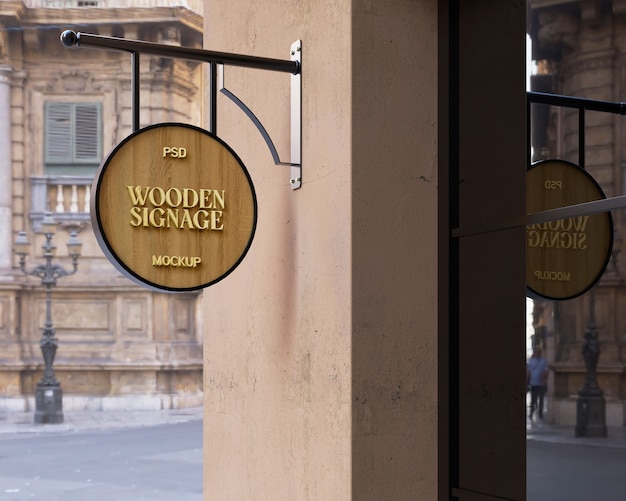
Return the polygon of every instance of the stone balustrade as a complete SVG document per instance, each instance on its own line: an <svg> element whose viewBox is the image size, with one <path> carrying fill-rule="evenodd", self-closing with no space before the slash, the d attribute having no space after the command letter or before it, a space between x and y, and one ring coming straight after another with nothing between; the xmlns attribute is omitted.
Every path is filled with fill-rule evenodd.
<svg viewBox="0 0 626 501"><path fill-rule="evenodd" d="M33 225L33 229L38 230L45 213L50 211L59 223L68 225L77 224L89 220L92 177L78 176L31 176L31 206L30 217Z"/></svg>

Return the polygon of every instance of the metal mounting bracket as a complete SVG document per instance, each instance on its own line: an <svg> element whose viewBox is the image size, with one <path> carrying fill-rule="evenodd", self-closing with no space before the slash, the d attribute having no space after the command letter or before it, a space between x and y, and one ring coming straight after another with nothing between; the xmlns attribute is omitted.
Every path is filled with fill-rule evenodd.
<svg viewBox="0 0 626 501"><path fill-rule="evenodd" d="M301 187L302 179L302 82L301 71L291 75L291 174L290 181L292 189L297 189ZM301 40L296 40L291 47L291 60L296 62L301 70L302 59L302 47Z"/></svg>
<svg viewBox="0 0 626 501"><path fill-rule="evenodd" d="M133 130L139 130L140 103L139 94L139 54L143 53L165 57L198 61L211 64L212 68L211 74L210 99L211 103L210 131L216 134L216 114L215 110L217 83L216 67L221 66L220 91L232 100L253 122L265 140L276 165L286 165L291 166L290 185L293 190L300 188L302 181L302 167L301 163L302 151L302 101L301 60L302 46L300 40L295 41L291 47L290 61L219 52L112 37L76 32L65 30L60 37L62 44L67 47L78 47L82 46L127 52L131 54L132 75L131 82ZM223 86L223 65L229 65L291 73L291 157L289 162L282 162L267 132L259 120L245 104Z"/></svg>
<svg viewBox="0 0 626 501"><path fill-rule="evenodd" d="M217 68L218 76L218 85L219 91L227 97L243 111L254 124L257 128L265 141L273 158L275 165L283 165L291 167L290 185L293 190L297 189L301 187L302 178L301 169L301 140L302 136L301 131L302 127L301 114L302 104L301 73L291 74L291 162L282 162L269 134L260 121L248 106L229 90L225 87L224 78L224 64L219 64ZM301 64L301 40L296 40L291 47L291 60Z"/></svg>

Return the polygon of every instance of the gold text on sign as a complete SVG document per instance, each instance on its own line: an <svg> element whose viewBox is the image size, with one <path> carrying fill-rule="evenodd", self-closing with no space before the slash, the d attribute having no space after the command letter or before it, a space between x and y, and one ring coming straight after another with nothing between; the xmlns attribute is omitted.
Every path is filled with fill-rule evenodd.
<svg viewBox="0 0 626 501"><path fill-rule="evenodd" d="M158 187L126 186L133 205L139 205L143 206L149 203L154 206L158 206L167 205L171 207L175 207L192 208L197 207L201 209L225 209L225 190L183 188L170 188L166 190L162 188Z"/></svg>
<svg viewBox="0 0 626 501"><path fill-rule="evenodd" d="M182 147L169 147L165 146L162 150L162 155L164 158L168 156L172 158L184 158L187 156L187 152L186 148Z"/></svg>
<svg viewBox="0 0 626 501"><path fill-rule="evenodd" d="M200 265L202 260L199 256L171 256L163 255L159 256L153 255L152 258L152 266L178 267L189 268L195 268Z"/></svg>
<svg viewBox="0 0 626 501"><path fill-rule="evenodd" d="M533 248L549 248L579 250L587 250L588 246L586 228L589 216L578 216L580 217L571 218L531 225L527 226L527 246Z"/></svg>
<svg viewBox="0 0 626 501"><path fill-rule="evenodd" d="M165 189L158 187L126 186L132 205L130 212L131 219L130 224L135 227L171 228L221 231L225 228L222 220L225 209L225 190L182 188L173 188Z"/></svg>
<svg viewBox="0 0 626 501"><path fill-rule="evenodd" d="M534 277L539 280L560 281L564 281L569 282L571 279L571 273L569 272L558 271L540 270L535 270L533 273Z"/></svg>
<svg viewBox="0 0 626 501"><path fill-rule="evenodd" d="M559 190L563 188L561 180L545 180L544 183L544 189L549 190L559 189Z"/></svg>

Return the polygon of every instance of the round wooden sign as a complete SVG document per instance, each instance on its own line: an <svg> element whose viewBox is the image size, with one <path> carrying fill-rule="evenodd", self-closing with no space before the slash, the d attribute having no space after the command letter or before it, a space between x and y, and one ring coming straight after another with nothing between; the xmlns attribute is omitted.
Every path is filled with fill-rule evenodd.
<svg viewBox="0 0 626 501"><path fill-rule="evenodd" d="M98 242L107 256L122 273L142 285L164 291L187 291L201 289L219 281L235 269L247 253L254 235L257 219L256 195L248 171L232 149L216 136L202 129L184 124L165 123L146 127L130 135L118 145L100 167L92 187L91 213L92 223Z"/></svg>
<svg viewBox="0 0 626 501"><path fill-rule="evenodd" d="M588 291L602 276L610 259L613 242L613 224L611 212L579 216L527 226L526 266L527 284L529 295L554 300L572 299ZM546 160L532 165L527 172L527 212L532 213L605 198L603 191L593 177L577 165L561 160Z"/></svg>

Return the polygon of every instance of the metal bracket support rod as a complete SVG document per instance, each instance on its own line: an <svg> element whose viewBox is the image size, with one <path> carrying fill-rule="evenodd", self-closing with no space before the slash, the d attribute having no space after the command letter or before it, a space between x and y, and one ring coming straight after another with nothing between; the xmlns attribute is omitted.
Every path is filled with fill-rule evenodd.
<svg viewBox="0 0 626 501"><path fill-rule="evenodd" d="M535 92L528 92L527 97L531 103L543 104L574 108L583 108L587 110L594 111L606 112L615 114L626 115L626 102L614 102L597 100L545 93Z"/></svg>
<svg viewBox="0 0 626 501"><path fill-rule="evenodd" d="M131 63L132 67L131 78L132 108L132 131L138 131L140 127L140 54L137 52L131 52ZM209 76L210 80L209 90L210 94L209 101L209 131L216 135L216 95L217 89L216 63L210 63L210 72Z"/></svg>
<svg viewBox="0 0 626 501"><path fill-rule="evenodd" d="M135 131L139 130L140 126L140 56L138 52L131 52L131 63L132 67L131 78L132 106L132 130Z"/></svg>
<svg viewBox="0 0 626 501"><path fill-rule="evenodd" d="M614 197L590 201L527 214L522 216L514 217L495 224L489 223L480 223L476 225L465 228L453 228L451 234L452 238L457 238L506 230L541 223L582 216L602 213L626 207L626 195L619 195Z"/></svg>
<svg viewBox="0 0 626 501"><path fill-rule="evenodd" d="M61 42L67 47L88 47L119 50L130 52L138 52L166 57L252 68L296 74L300 73L300 65L298 61L276 59L211 51L202 49L168 45L151 42L140 41L92 34L78 33L68 30L61 34Z"/></svg>
<svg viewBox="0 0 626 501"><path fill-rule="evenodd" d="M270 151L274 161L275 165L286 165L291 167L290 185L293 190L297 189L301 187L302 177L301 170L301 130L302 126L301 121L301 74L291 75L291 162L286 162L281 160L277 151L267 131L255 115L238 97L225 87L223 65L219 65L218 78L218 85L219 91L227 97L243 111L258 129ZM291 47L291 58L301 63L301 41L299 40L293 43Z"/></svg>
<svg viewBox="0 0 626 501"><path fill-rule="evenodd" d="M299 39L291 45L291 57L289 61L285 60L217 52L200 49L133 40L83 33L67 30L62 33L60 38L63 45L67 47L88 47L131 52L132 72L131 82L132 104L132 130L137 131L140 126L140 52L157 56L182 59L210 63L209 130L216 135L216 119L217 65L228 65L291 73L291 162L281 162L269 136L261 124L248 107L231 93L221 86L221 90L242 109L258 128L265 140L277 165L287 165L291 166L290 185L293 190L300 188L302 181L302 168L301 164L302 148L302 98L301 59L302 45Z"/></svg>
<svg viewBox="0 0 626 501"><path fill-rule="evenodd" d="M215 63L210 63L209 86L209 131L217 136L217 66L219 66Z"/></svg>

